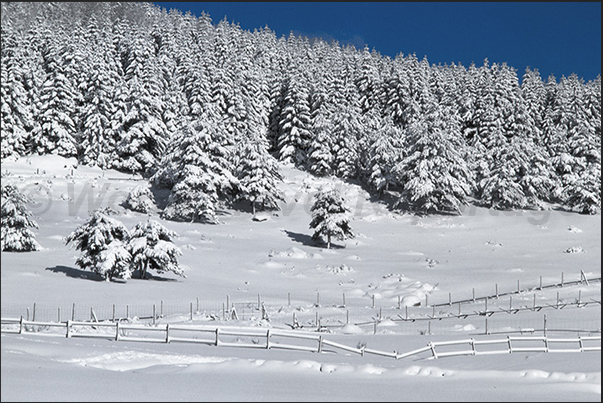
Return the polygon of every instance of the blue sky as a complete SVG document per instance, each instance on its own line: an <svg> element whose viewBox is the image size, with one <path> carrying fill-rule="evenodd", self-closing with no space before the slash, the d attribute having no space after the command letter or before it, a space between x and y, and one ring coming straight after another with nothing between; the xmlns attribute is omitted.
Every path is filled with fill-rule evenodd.
<svg viewBox="0 0 603 403"><path fill-rule="evenodd" d="M310 37L321 37L329 41L336 38L341 44L350 43L361 49L365 44L385 55L394 57L399 53L415 53L420 58L426 55L430 63L461 63L467 68L473 60L479 67L487 57L492 64L506 62L517 69L520 79L527 66L538 69L544 80L552 73L557 79L574 73L588 81L601 73L601 2L338 2L155 2L162 7L189 11L198 16L203 11L209 14L215 24L226 16L228 21L238 23L242 29L251 30L267 26L279 36L288 36L290 32Z"/></svg>

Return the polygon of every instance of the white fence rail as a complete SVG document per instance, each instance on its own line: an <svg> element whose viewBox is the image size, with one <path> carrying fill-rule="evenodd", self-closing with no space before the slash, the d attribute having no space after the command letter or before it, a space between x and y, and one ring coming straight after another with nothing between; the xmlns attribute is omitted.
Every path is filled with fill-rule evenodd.
<svg viewBox="0 0 603 403"><path fill-rule="evenodd" d="M545 336L509 336L505 338L477 340L473 338L449 341L431 342L425 347L404 353L381 351L364 347L356 348L328 340L321 334L312 334L308 332L267 329L176 325L167 324L151 326L105 322L79 322L69 320L65 322L37 322L11 318L1 318L2 328L0 332L18 334L38 330L37 334L53 335L63 337L62 333L41 332L40 329L54 327L65 329L65 337L69 338L78 337L112 339L110 340L167 343L174 342L197 343L226 347L260 348L267 349L286 349L319 353L329 350L337 349L362 355L370 354L397 359L405 358L430 351L432 359L455 356L472 355L507 354L521 352L568 353L601 351L601 336L580 336L573 338L553 338ZM178 332L201 333L210 337L201 339L194 337L182 337ZM502 346L496 350L478 349L477 346ZM573 344L573 348L552 348L556 344ZM282 344L280 338L293 339L293 344ZM160 335L157 337L143 335L148 332ZM250 339L242 341L241 337Z"/></svg>

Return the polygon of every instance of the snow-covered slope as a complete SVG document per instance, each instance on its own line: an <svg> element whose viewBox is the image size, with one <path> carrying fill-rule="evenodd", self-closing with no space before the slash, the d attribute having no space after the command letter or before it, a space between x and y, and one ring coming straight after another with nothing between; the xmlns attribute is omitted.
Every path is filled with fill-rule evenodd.
<svg viewBox="0 0 603 403"><path fill-rule="evenodd" d="M145 281L104 282L74 265L79 252L64 245L63 238L85 221L92 209L109 205L119 212L116 217L130 229L148 215L126 211L120 204L132 188L142 183L139 177L77 165L74 161L51 155L2 162L2 183L13 183L35 200L29 206L40 228L36 234L43 251L26 253L2 253L1 290L2 316L13 316L36 303L38 314L56 317L57 307L62 307L64 320L73 304L87 312L91 306L100 315L115 304L118 310L164 303L168 321L187 321L188 304L199 300L219 309L225 301L257 303L259 294L271 317L271 326L286 328L294 312L308 329L317 310L331 331L351 346L364 341L388 351L409 351L436 338L444 340L456 337L453 331L425 336L418 327L406 328L404 323L383 321L376 329L358 323L377 315L378 309L403 315L405 306L447 302L450 296L454 300L494 294L496 284L501 292L538 286L540 278L546 284L579 279L581 269L588 278L600 277L601 253L601 216L587 216L555 210L502 212L467 206L463 215L418 217L391 212L386 204L372 199L360 186L329 178L319 178L283 165L284 182L280 186L286 198L279 211L258 213L259 220L252 220L252 213L229 210L220 215L221 225L161 221L154 210L150 216L180 235L174 242L182 249L186 278L167 273ZM564 354L521 354L505 356L451 358L433 362L390 361L386 358L200 347L41 338L34 335L2 335L2 400L92 400L100 398L114 400L504 400L600 400L600 353ZM352 211L351 225L357 237L335 242L331 249L311 241L310 210L314 193L322 186L336 186ZM600 306L547 311L559 326L579 325L600 330ZM564 300L600 300L600 282L557 289ZM556 303L555 289L522 293L514 297L514 306L530 306L534 297L539 304ZM533 320L541 321L543 310L523 322L519 315L490 322L502 328L534 327ZM484 330L483 317L456 322L459 338ZM94 380L113 385L108 396ZM501 298L490 307L507 306L510 300ZM247 315L240 325L259 325ZM466 305L463 312L479 311L478 305ZM30 375L37 367L37 381L32 388ZM77 379L72 387L64 387L67 378ZM344 329L347 310L352 323Z"/></svg>

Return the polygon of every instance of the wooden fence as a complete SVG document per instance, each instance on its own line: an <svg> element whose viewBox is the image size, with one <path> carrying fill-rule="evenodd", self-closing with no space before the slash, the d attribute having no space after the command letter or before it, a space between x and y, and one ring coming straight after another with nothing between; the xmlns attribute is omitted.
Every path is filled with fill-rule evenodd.
<svg viewBox="0 0 603 403"><path fill-rule="evenodd" d="M42 328L65 328L64 336L68 338L80 337L109 339L119 341L151 342L162 343L181 342L203 344L216 346L270 349L283 349L321 353L326 351L341 350L361 355L370 354L397 359L401 359L427 352L432 353L430 359L454 356L504 354L522 352L558 353L601 351L601 336L581 336L573 338L553 338L545 336L509 336L505 338L478 340L472 338L460 340L437 342L429 342L427 346L405 353L381 351L364 347L352 347L325 339L323 334L313 334L309 332L283 330L271 328L266 329L233 327L216 327L166 324L153 326L106 322L80 322L76 321L56 322L37 322L11 318L1 318L2 325L12 325L17 328L2 328L1 332L20 334ZM494 349L477 349L477 346L500 346ZM159 334L158 338L140 335L145 333ZM41 333L37 333L62 337L62 333ZM292 340L291 344L283 343L283 339ZM129 336L128 331L137 333ZM249 340L241 340L242 336ZM187 338L183 333L189 333Z"/></svg>

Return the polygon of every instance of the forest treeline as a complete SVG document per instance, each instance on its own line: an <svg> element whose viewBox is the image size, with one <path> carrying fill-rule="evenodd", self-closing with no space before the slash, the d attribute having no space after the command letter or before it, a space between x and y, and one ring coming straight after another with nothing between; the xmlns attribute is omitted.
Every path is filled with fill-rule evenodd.
<svg viewBox="0 0 603 403"><path fill-rule="evenodd" d="M1 158L39 154L56 154L77 159L81 164L144 174L155 184L172 190L162 217L170 219L213 222L217 207L242 199L267 209L278 207L279 160L290 162L312 174L359 181L377 195L394 190L398 198L396 208L423 214L438 213L458 214L468 201L496 209L537 209L555 205L592 215L601 211L601 77L587 82L575 75L543 79L536 68L527 68L520 79L515 68L502 63L434 65L411 54L387 57L374 50L293 35L279 37L267 27L248 31L224 19L216 23L206 14L198 16L145 3L93 2L72 3L2 2L1 9Z"/></svg>

